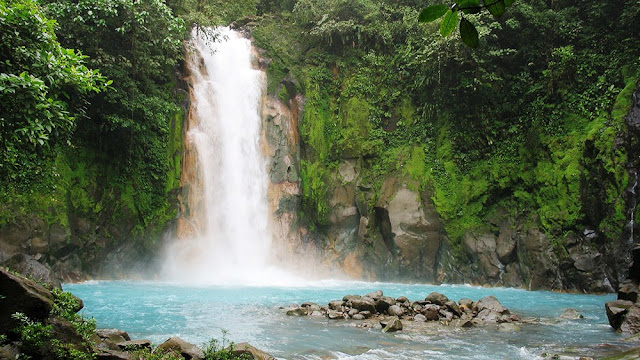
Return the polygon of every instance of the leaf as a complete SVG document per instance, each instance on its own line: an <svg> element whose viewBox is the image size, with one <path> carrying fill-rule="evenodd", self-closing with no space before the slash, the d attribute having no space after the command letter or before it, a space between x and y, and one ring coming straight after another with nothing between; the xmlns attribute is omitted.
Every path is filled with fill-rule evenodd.
<svg viewBox="0 0 640 360"><path fill-rule="evenodd" d="M421 11L419 15L418 22L431 22L441 17L446 13L449 8L443 4L439 4L437 5L433 5L426 8Z"/></svg>
<svg viewBox="0 0 640 360"><path fill-rule="evenodd" d="M487 6L487 10L496 18L500 17L504 14L505 10L505 0L485 0L485 5Z"/></svg>
<svg viewBox="0 0 640 360"><path fill-rule="evenodd" d="M479 43L478 32L474 25L466 19L462 17L460 24L460 33L463 43L472 48L476 48Z"/></svg>
<svg viewBox="0 0 640 360"><path fill-rule="evenodd" d="M450 35L457 26L459 19L457 11L448 10L443 19L440 25L440 32L443 37Z"/></svg>
<svg viewBox="0 0 640 360"><path fill-rule="evenodd" d="M466 14L476 14L480 12L481 11L481 7L479 3L479 0L462 0L458 2L459 8L459 9L463 11Z"/></svg>
<svg viewBox="0 0 640 360"><path fill-rule="evenodd" d="M504 0L505 6L506 7L508 7L512 5L515 1L516 0Z"/></svg>

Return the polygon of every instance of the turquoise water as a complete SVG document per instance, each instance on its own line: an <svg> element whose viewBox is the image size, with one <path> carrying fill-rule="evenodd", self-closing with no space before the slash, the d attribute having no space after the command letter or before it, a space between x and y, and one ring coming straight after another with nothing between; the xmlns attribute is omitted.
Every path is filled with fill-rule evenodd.
<svg viewBox="0 0 640 360"><path fill-rule="evenodd" d="M518 289L473 287L464 285L437 285L325 281L302 287L242 287L194 286L155 282L125 281L94 281L77 284L67 284L63 287L84 300L84 315L95 318L100 328L117 328L127 331L134 338L147 338L157 344L172 336L179 336L199 346L212 337L220 338L222 329L229 331L227 337L236 342L246 341L283 359L535 359L546 353L568 352L580 355L598 356L630 345L623 340L624 336L612 332L606 318L604 303L615 299L615 295L598 295L564 294L540 291L530 292ZM420 300L433 291L443 293L451 299L469 298L475 300L488 295L495 295L503 305L523 317L534 317L538 319L532 324L521 324L518 332L499 332L495 327L462 329L433 327L417 332L407 331L384 335L379 329L366 329L355 327L353 321L331 321L325 318L287 317L279 307L311 301L324 305L347 294L365 294L379 289L391 297L406 296L411 300ZM558 319L563 310L572 307L584 315L585 319L572 321Z"/></svg>

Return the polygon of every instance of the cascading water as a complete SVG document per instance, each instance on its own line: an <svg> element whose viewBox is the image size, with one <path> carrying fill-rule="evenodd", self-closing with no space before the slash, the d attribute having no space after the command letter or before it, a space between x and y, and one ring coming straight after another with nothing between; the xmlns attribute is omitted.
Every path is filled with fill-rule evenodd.
<svg viewBox="0 0 640 360"><path fill-rule="evenodd" d="M192 49L189 64L191 75L191 117L195 120L185 139L197 154L198 197L197 201L203 208L196 211L200 219L192 221L198 229L191 238L178 240L168 248L164 264L164 273L168 278L215 284L273 284L276 279L283 279L282 273L270 265L272 236L269 224L270 217L267 202L267 183L266 162L261 150L261 103L265 85L265 73L252 66L252 49L251 42L228 28L210 29L201 29L192 32Z"/></svg>

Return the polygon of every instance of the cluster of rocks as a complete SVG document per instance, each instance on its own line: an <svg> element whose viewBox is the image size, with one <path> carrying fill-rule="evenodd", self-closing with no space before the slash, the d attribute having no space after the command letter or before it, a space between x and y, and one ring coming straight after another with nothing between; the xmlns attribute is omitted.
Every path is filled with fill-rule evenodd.
<svg viewBox="0 0 640 360"><path fill-rule="evenodd" d="M461 327L469 327L482 324L496 324L517 322L521 320L519 316L511 313L493 296L487 296L475 302L469 299L461 299L457 302L450 300L444 295L433 291L423 300L411 302L405 295L397 298L386 296L379 290L362 296L358 295L346 295L340 300L331 301L326 307L308 301L300 305L292 305L286 309L286 314L290 316L303 316L326 317L333 320L342 319L362 320L369 319L378 319L385 332L401 330L403 326L401 320L421 322L437 321L446 325L453 325Z"/></svg>
<svg viewBox="0 0 640 360"><path fill-rule="evenodd" d="M140 358L134 353L145 349L151 352L163 351L181 355L185 359L204 359L203 351L197 346L177 337L172 337L153 349L150 340L132 340L126 332L115 329L99 329L93 336L93 341L88 341L79 334L74 324L64 318L51 314L54 307L54 295L48 288L35 281L0 267L0 335L6 336L6 341L0 345L0 360L23 358L20 340L15 330L21 323L12 315L22 312L30 321L39 322L50 327L50 338L58 340L67 347L86 354L95 354L95 360L131 360ZM251 358L259 360L275 360L272 356L246 343L234 344L232 351L236 356L247 354ZM45 344L41 348L29 350L37 353L37 357L41 359L57 359L56 349L49 344ZM77 306L73 310L78 313L83 307L82 301L78 299ZM49 284L49 288L55 288Z"/></svg>

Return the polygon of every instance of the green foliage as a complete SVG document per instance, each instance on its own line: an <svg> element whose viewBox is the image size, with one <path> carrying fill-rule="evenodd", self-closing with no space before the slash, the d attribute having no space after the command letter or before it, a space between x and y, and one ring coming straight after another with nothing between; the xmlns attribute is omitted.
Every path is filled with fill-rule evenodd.
<svg viewBox="0 0 640 360"><path fill-rule="evenodd" d="M50 325L44 325L43 323L31 320L24 313L16 313L11 316L20 323L15 330L21 342L22 342L21 347L23 351L28 356L37 354L37 351L41 348L46 345L50 337L52 329Z"/></svg>
<svg viewBox="0 0 640 360"><path fill-rule="evenodd" d="M184 358L182 355L172 350L168 350L158 349L152 350L148 348L144 348L142 349L138 349L129 353L133 355L135 359L143 360L183 360Z"/></svg>
<svg viewBox="0 0 640 360"><path fill-rule="evenodd" d="M37 2L30 0L11 0L0 2L0 31L3 35L0 43L0 128L0 177L6 183L11 182L23 185L37 177L40 169L44 163L54 157L56 145L66 143L75 127L77 118L84 114L82 99L88 94L103 91L109 82L98 71L87 68L86 63L87 58L75 50L62 47L55 34L56 23L45 16Z"/></svg>
<svg viewBox="0 0 640 360"><path fill-rule="evenodd" d="M234 343L226 338L227 332L223 330L221 339L212 338L203 346L204 360L249 360L254 358L251 355L247 354L236 355L233 353Z"/></svg>

